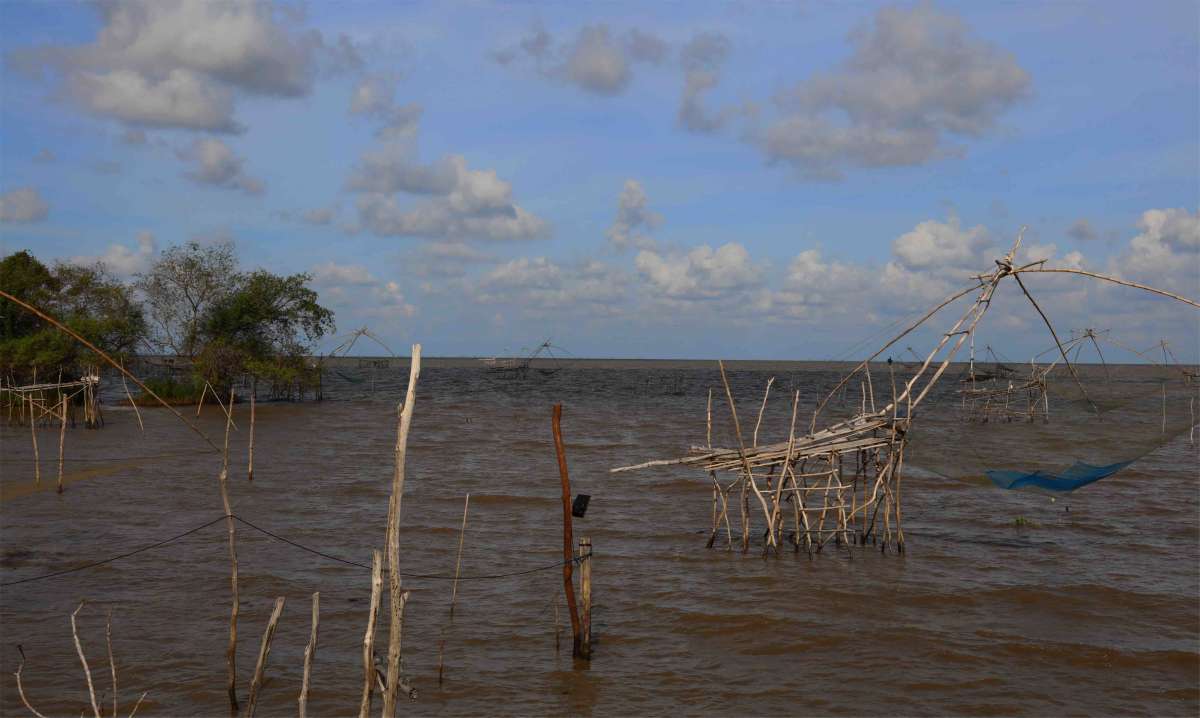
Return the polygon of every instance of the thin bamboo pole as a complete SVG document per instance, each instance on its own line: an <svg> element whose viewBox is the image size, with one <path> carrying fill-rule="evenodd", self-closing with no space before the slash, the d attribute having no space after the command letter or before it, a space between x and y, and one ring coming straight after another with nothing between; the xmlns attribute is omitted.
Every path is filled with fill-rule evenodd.
<svg viewBox="0 0 1200 718"><path fill-rule="evenodd" d="M298 699L298 712L299 718L307 718L307 706L312 666L317 648L319 623L319 592L313 592L312 597L311 632L309 641L304 652L304 658L301 690Z"/></svg>
<svg viewBox="0 0 1200 718"><path fill-rule="evenodd" d="M769 378L764 394L762 403L760 407L753 434L752 443L752 447L757 447L758 443L757 438L767 404L770 390L775 380L774 376Z"/></svg>
<svg viewBox="0 0 1200 718"><path fill-rule="evenodd" d="M254 391L251 392L250 407L249 442L248 451L248 481L253 481L254 475L254 453L255 409L256 400Z"/></svg>
<svg viewBox="0 0 1200 718"><path fill-rule="evenodd" d="M124 390L128 400L135 413L139 426L139 430L144 433L144 426L140 411L129 390L125 375L122 373L121 377Z"/></svg>
<svg viewBox="0 0 1200 718"><path fill-rule="evenodd" d="M277 598L262 639L255 670L250 687L247 701L246 718L253 718L256 709L258 696L261 689L273 638L277 623L285 604L285 597L281 596Z"/></svg>
<svg viewBox="0 0 1200 718"><path fill-rule="evenodd" d="M112 717L116 718L118 706L118 682L117 669L112 647L111 632L111 623L112 611L110 608L107 614L105 632L107 652L108 656L112 681Z"/></svg>
<svg viewBox="0 0 1200 718"><path fill-rule="evenodd" d="M35 479L35 485L40 486L40 458L36 432L36 421L34 417L34 401L32 395L28 396L30 411L30 423L32 443L34 457Z"/></svg>
<svg viewBox="0 0 1200 718"><path fill-rule="evenodd" d="M569 475L561 429L562 404L558 403L553 406L552 415L552 431L560 477L561 495L563 514L563 583L573 635L573 655L578 657L581 648L580 623L578 608L576 603L572 575L573 530L571 516L571 493Z"/></svg>
<svg viewBox="0 0 1200 718"><path fill-rule="evenodd" d="M226 653L228 670L227 681L227 692L230 703L231 715L236 716L238 712L236 659L237 639L237 625L240 608L240 600L238 580L238 566L236 550L236 531L228 491L228 457L229 433L232 422L231 410L226 416L222 465L219 477L219 486L227 523L228 542L231 570L230 578L231 588L231 607L229 636ZM232 408L233 389L231 389L231 404Z"/></svg>
<svg viewBox="0 0 1200 718"><path fill-rule="evenodd" d="M368 621L366 631L364 635L362 653L364 676L363 688L359 708L359 718L368 718L370 712L372 700L372 693L375 681L374 654L374 643L378 611L382 592L382 552L374 549L373 554L371 590Z"/></svg>
<svg viewBox="0 0 1200 718"><path fill-rule="evenodd" d="M1200 302L1156 288L1109 276L1076 269L1056 268L1019 268L1012 271L1014 274L1023 273L1066 273L1090 277L1117 284L1146 291L1179 301L1200 309Z"/></svg>
<svg viewBox="0 0 1200 718"><path fill-rule="evenodd" d="M452 592L449 604L449 610L448 625L452 625L453 621L457 590L461 567L461 563L467 520L470 494L468 492L464 500L464 507L455 570L455 576L452 586ZM438 680L439 686L443 684L445 635L447 628L443 627L439 648L438 665Z"/></svg>
<svg viewBox="0 0 1200 718"><path fill-rule="evenodd" d="M403 602L405 594L401 589L401 579L399 563L399 527L405 478L405 464L408 437L411 425L416 395L416 387L420 372L421 344L413 344L411 353L410 374L404 403L400 410L395 451L395 463L387 535L387 547L390 620L386 687L383 703L383 717L388 718L394 717L400 682L400 663L402 644L403 614Z"/></svg>
<svg viewBox="0 0 1200 718"><path fill-rule="evenodd" d="M66 395L60 393L60 429L58 451L58 466L57 493L61 494L64 490L64 449L66 428L67 410L67 400Z"/></svg>

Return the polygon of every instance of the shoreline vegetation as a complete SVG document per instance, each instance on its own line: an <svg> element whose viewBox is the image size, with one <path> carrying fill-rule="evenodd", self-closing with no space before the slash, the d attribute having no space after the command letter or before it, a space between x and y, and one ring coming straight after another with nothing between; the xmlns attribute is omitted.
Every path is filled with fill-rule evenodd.
<svg viewBox="0 0 1200 718"><path fill-rule="evenodd" d="M203 245L191 242L165 249L146 270L127 283L112 275L101 261L89 266L60 261L47 266L27 250L0 257L0 285L13 299L44 310L83 340L78 342L13 302L0 302L0 374L9 404L17 393L36 392L38 402L64 402L64 383L91 376L103 353L114 360L114 369L136 364L151 394L126 395L134 406L201 404L207 392L226 397L232 388L268 399L320 398L320 365L310 359L319 340L335 330L334 313L321 305L310 274L277 275L262 269L242 270L231 242Z"/></svg>

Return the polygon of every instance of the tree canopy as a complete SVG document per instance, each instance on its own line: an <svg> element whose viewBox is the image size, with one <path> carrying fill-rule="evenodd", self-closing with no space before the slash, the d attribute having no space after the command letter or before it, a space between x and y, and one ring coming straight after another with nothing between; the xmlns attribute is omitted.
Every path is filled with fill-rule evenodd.
<svg viewBox="0 0 1200 718"><path fill-rule="evenodd" d="M60 262L49 268L25 250L0 259L0 286L14 296L46 311L111 355L122 358L133 353L147 333L142 309L131 289L111 276L101 263L90 267ZM18 382L30 381L35 372L44 378L61 370L66 375L78 375L86 366L100 361L90 350L12 302L0 299L0 366Z"/></svg>
<svg viewBox="0 0 1200 718"><path fill-rule="evenodd" d="M317 340L334 330L333 312L320 305L309 274L277 275L261 269L242 273L232 243L207 245L192 242L167 249L133 285L127 285L110 276L101 264L89 267L60 262L49 268L25 250L0 259L0 286L14 296L48 312L113 356L126 357L141 347L189 360L193 379L184 385L207 381L222 390L244 375L281 387L312 382L315 369L306 359ZM20 381L30 379L36 366L39 376L78 374L84 366L98 361L87 348L10 301L0 300L0 369Z"/></svg>
<svg viewBox="0 0 1200 718"><path fill-rule="evenodd" d="M314 342L334 329L333 312L319 305L317 293L306 285L312 278L307 274L280 276L259 270L240 276L234 289L211 305L197 330L198 341L203 347L197 357L197 366L206 377L224 382L230 377L245 374L280 383L294 381L308 374L304 361Z"/></svg>

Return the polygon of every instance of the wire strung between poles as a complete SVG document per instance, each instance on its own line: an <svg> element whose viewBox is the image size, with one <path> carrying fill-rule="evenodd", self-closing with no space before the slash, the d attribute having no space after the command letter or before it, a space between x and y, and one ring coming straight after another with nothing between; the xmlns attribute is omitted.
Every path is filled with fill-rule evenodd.
<svg viewBox="0 0 1200 718"><path fill-rule="evenodd" d="M0 587L4 587L49 579L97 567L139 554L174 542L225 520L227 516L223 515L212 520L169 538L154 543L116 556L75 567L33 577L0 583ZM408 578L436 580L491 580L515 577L558 568L568 563L577 563L591 555L575 557L569 561L559 561L549 564L507 573L463 576L424 574L402 572L402 576ZM269 537L325 559L369 570L371 566L320 551L291 540L254 524L236 515L229 515L235 520Z"/></svg>

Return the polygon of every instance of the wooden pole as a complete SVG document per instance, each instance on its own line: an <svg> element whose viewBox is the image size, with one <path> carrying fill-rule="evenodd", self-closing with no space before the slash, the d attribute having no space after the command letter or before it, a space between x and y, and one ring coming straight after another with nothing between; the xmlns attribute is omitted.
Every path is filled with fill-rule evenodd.
<svg viewBox="0 0 1200 718"><path fill-rule="evenodd" d="M552 415L552 430L560 477L563 518L563 575L564 587L573 634L573 656L580 656L581 644L581 630L579 614L576 603L572 575L572 561L573 543L571 509L571 494L569 476L561 430L562 404L558 403L553 406Z"/></svg>
<svg viewBox="0 0 1200 718"><path fill-rule="evenodd" d="M580 538L579 547L581 597L582 602L581 625L580 657L590 661L591 655L591 615L592 601L591 564L592 546L590 538L585 536Z"/></svg>
<svg viewBox="0 0 1200 718"><path fill-rule="evenodd" d="M227 419L225 429L222 466L219 476L219 486L226 518L231 569L230 579L231 583L231 606L229 638L226 652L228 669L227 688L231 715L236 716L239 708L236 689L237 685L236 660L237 636L237 625L240 608L240 599L238 581L238 569L235 528L228 491L228 455L229 433L232 422L232 410L225 415ZM233 389L230 393L232 409Z"/></svg>
<svg viewBox="0 0 1200 718"><path fill-rule="evenodd" d="M285 598L281 596L277 598L262 639L255 670L251 684L247 701L246 718L253 718L271 647L271 644L278 620L285 604Z"/></svg>
<svg viewBox="0 0 1200 718"><path fill-rule="evenodd" d="M375 682L374 653L373 647L376 630L376 624L382 589L382 552L374 549L368 622L363 641L363 660L364 678L363 689L360 701L359 718L368 718L371 707L373 686Z"/></svg>
<svg viewBox="0 0 1200 718"><path fill-rule="evenodd" d="M39 451L36 432L36 423L34 411L34 401L31 393L29 397L31 434L34 458L35 476L35 485L40 486L40 462Z"/></svg>
<svg viewBox="0 0 1200 718"><path fill-rule="evenodd" d="M248 460L248 480L252 481L254 477L254 440L255 418L255 394L252 390L250 401L250 416L249 437Z"/></svg>
<svg viewBox="0 0 1200 718"><path fill-rule="evenodd" d="M312 615L310 639L305 649L301 690L298 699L298 710L299 718L307 718L307 703L310 684L311 671L318 640L319 616L319 592L313 592L312 597Z"/></svg>
<svg viewBox="0 0 1200 718"><path fill-rule="evenodd" d="M405 464L408 436L410 430L415 402L416 387L420 372L421 344L413 344L411 352L410 375L404 403L400 410L395 449L395 463L386 543L388 565L389 601L390 615L386 689L384 695L383 717L388 718L394 716L400 684L400 664L405 593L401 589L401 578L399 564L399 526L405 477Z"/></svg>

